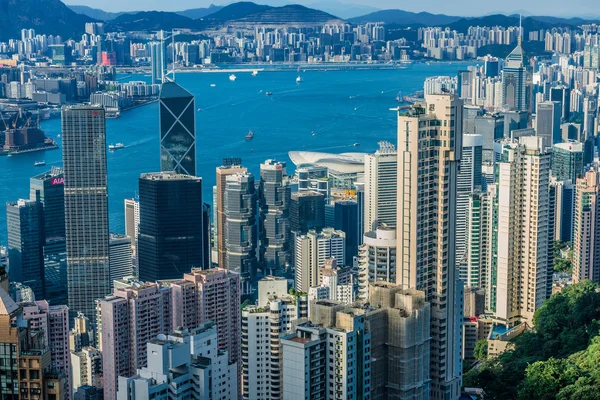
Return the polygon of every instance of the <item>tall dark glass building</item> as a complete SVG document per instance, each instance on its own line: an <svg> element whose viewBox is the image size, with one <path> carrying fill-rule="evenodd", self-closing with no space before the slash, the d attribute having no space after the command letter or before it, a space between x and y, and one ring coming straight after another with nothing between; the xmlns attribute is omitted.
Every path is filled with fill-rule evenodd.
<svg viewBox="0 0 600 400"><path fill-rule="evenodd" d="M42 299L44 295L44 281L43 277L44 263L43 252L44 232L43 211L41 202L25 200L6 203L8 240L8 252L10 263L9 273L11 281L20 282L32 289L37 299Z"/></svg>
<svg viewBox="0 0 600 400"><path fill-rule="evenodd" d="M358 204L356 201L338 201L334 203L334 229L343 231L346 235L345 246L345 255L344 266L353 266L353 258L358 255L359 237L359 219Z"/></svg>
<svg viewBox="0 0 600 400"><path fill-rule="evenodd" d="M159 100L160 149L161 165L161 171L166 172L172 171L192 176L196 176L196 149L195 126L195 103L194 96L175 82L170 81L162 84Z"/></svg>
<svg viewBox="0 0 600 400"><path fill-rule="evenodd" d="M106 138L105 109L97 106L78 105L62 107L62 127L64 183L65 223L69 309L73 316L82 311L91 320L96 312L96 299L102 298L110 293L109 262L109 237L106 153L107 149Z"/></svg>
<svg viewBox="0 0 600 400"><path fill-rule="evenodd" d="M43 245L44 261L45 299L55 304L66 304L67 300L66 244L65 237L64 179L63 170L54 166L51 170L30 178L30 200L39 202L43 205L44 227L45 236Z"/></svg>
<svg viewBox="0 0 600 400"><path fill-rule="evenodd" d="M298 231L302 233L306 233L310 230L320 231L325 225L325 195L314 191L304 191L291 194L290 211L290 227L291 231Z"/></svg>
<svg viewBox="0 0 600 400"><path fill-rule="evenodd" d="M209 233L204 222L205 209L202 200L202 178L170 172L142 174L139 181L140 220L138 238L139 276L140 280L153 282L159 280L180 278L194 268L209 268L206 255L210 250L205 248Z"/></svg>
<svg viewBox="0 0 600 400"><path fill-rule="evenodd" d="M286 173L286 163L267 159L260 167L260 186L259 197L260 219L260 264L266 274L280 276L284 270L288 269L290 256L289 247L289 220L290 188Z"/></svg>

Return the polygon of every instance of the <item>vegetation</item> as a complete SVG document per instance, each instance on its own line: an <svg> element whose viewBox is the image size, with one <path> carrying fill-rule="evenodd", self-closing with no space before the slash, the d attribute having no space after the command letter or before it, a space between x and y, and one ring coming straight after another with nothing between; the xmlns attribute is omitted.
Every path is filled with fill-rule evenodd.
<svg viewBox="0 0 600 400"><path fill-rule="evenodd" d="M488 354L488 344L487 340L479 340L476 344L474 350L474 357L478 360L483 360L487 358Z"/></svg>
<svg viewBox="0 0 600 400"><path fill-rule="evenodd" d="M556 241L554 244L554 256L553 267L555 272L560 273L567 273L571 274L572 272L573 251L571 249L571 244L568 242ZM563 257L563 252L567 251L566 252L566 257Z"/></svg>
<svg viewBox="0 0 600 400"><path fill-rule="evenodd" d="M534 330L526 332L514 340L514 349L508 351L496 358L487 358L477 367L469 371L464 377L464 387L482 387L490 399L556 399L560 400L583 399L600 399L600 287L594 282L587 280L566 288L560 293L553 295L534 315Z"/></svg>

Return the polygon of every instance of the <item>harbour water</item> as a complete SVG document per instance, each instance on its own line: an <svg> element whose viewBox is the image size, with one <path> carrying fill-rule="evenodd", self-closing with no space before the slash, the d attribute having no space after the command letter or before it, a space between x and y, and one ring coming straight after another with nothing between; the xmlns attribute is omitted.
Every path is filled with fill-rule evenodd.
<svg viewBox="0 0 600 400"><path fill-rule="evenodd" d="M288 162L288 173L294 172L287 153L292 150L320 151L337 153L358 151L373 152L381 139L396 142L396 113L389 109L397 106L396 97L399 91L406 95L421 90L426 76L456 75L457 70L466 68L467 64L453 63L435 63L430 65L414 64L405 69L317 70L288 69L277 71L262 71L253 77L251 71L235 73L237 79L230 81L228 73L178 73L176 81L196 96L197 172L203 179L203 196L205 202L212 203L212 187L215 183L215 169L224 157L241 157L243 164L258 176L259 164L270 157ZM125 143L125 149L108 152L109 202L110 230L116 232L124 232L124 212L123 199L136 194L140 173L159 171L158 103L154 103L122 113L120 118L107 120L107 143ZM0 158L0 204L29 197L29 178L62 163L61 149ZM59 118L42 122L42 129L61 146ZM6 244L6 213L4 207L0 213L0 244ZM45 160L46 167L34 167L34 161ZM254 133L254 140L244 140L250 128ZM132 75L131 80L148 79ZM298 75L302 77L302 83L295 83Z"/></svg>

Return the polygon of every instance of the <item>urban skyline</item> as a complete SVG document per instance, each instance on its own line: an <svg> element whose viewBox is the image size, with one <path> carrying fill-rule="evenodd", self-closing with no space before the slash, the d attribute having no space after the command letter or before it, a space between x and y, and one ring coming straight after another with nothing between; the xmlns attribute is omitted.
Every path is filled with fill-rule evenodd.
<svg viewBox="0 0 600 400"><path fill-rule="evenodd" d="M0 67L5 160L51 145L62 148L62 165L27 178L29 197L6 203L8 247L0 247L0 303L1 395L6 398L119 399L169 398L322 400L382 398L448 400L499 398L579 398L573 391L600 392L600 381L587 360L597 358L600 282L600 25L525 31L519 27L469 27L467 34L431 26L414 30L419 40L389 39L390 28L378 23L278 29L256 27L251 38L232 30L198 42L162 42L163 30L132 43L135 33L115 37L94 21L80 42L46 44L47 37L24 28L20 40L0 44L0 51L14 55ZM255 92L238 112L251 113L262 107L269 110L265 131L255 133L240 126L237 140L247 146L222 159L214 156L217 146L228 148L229 140L217 136L203 109L219 101L209 90L229 83L225 107L235 107L234 92L252 92L258 76L285 80L287 65L258 69L242 67L248 59L301 62L328 80L358 71L362 81L387 68L400 80L421 64L473 55L490 43L509 46L506 58L482 55L476 64L458 64L451 75L428 76L416 82L417 92L391 94L392 130L374 110L349 122L365 119L381 137L378 150L361 152L360 133L335 152L313 151L324 132L311 129L311 115L298 107L310 76L294 65L287 92ZM129 173L146 151L127 153L115 173L108 168L108 158L135 144L107 143L108 119L128 118L130 107L155 114L153 158L159 169L137 172L131 195L118 199L125 231L110 231L108 187L112 174ZM240 64L224 73L200 74L224 77L195 93L165 73L168 53L172 64L217 71L233 56ZM356 110L373 102L373 94L346 94L341 87L359 84L347 79L325 99L308 94L309 101L330 109L327 118L335 120L334 102ZM55 102L61 107L61 142L45 137L32 114ZM261 146L283 132L289 159L270 157ZM527 53L524 43L539 42L551 55ZM275 120L278 102L300 115ZM301 125L305 136L284 135L295 124ZM53 67L33 63L45 51ZM538 384L547 367L553 384ZM60 77L39 79L50 70ZM212 211L204 199L212 192ZM226 117L213 124L233 124Z"/></svg>

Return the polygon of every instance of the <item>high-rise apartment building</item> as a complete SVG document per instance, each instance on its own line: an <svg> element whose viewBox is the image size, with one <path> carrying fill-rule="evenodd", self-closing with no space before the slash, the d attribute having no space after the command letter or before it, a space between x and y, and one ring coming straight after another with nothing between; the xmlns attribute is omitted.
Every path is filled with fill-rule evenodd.
<svg viewBox="0 0 600 400"><path fill-rule="evenodd" d="M48 398L69 399L69 392L65 390L68 375L57 371L53 374L52 367L52 357L50 349L45 339L43 331L31 328L28 321L24 319L22 309L12 299L2 286L0 289L0 324L3 328L0 337L1 360L3 376L0 380L0 398L10 400L37 398L44 399Z"/></svg>
<svg viewBox="0 0 600 400"><path fill-rule="evenodd" d="M70 378L71 372L71 363L69 345L69 318L68 307L64 305L50 305L45 299L34 303L21 303L22 315L23 319L29 321L30 328L42 331L44 336L44 343L49 347L51 358L50 367L55 371L65 376L65 393L69 393L72 387Z"/></svg>
<svg viewBox="0 0 600 400"><path fill-rule="evenodd" d="M395 284L381 282L370 285L370 302L353 306L347 306L335 301L323 300L311 302L310 322L298 324L293 332L281 338L283 383L283 398L304 399L392 398L403 399L429 398L430 384L429 376L430 340L430 307L424 298L424 293L413 290L403 290Z"/></svg>
<svg viewBox="0 0 600 400"><path fill-rule="evenodd" d="M575 184L569 180L565 181L559 181L551 175L550 180L550 196L554 201L554 209L551 209L550 221L551 227L554 231L554 240L559 240L565 242L573 242L573 227L575 196Z"/></svg>
<svg viewBox="0 0 600 400"><path fill-rule="evenodd" d="M300 292L308 292L309 288L320 285L320 278L319 269L324 267L327 259L334 258L337 260L344 260L345 254L345 233L331 228L326 228L319 232L312 230L303 235L297 235L295 238L295 289Z"/></svg>
<svg viewBox="0 0 600 400"><path fill-rule="evenodd" d="M260 265L265 274L280 275L289 269L290 263L290 234L290 227L289 212L291 191L286 173L286 163L273 160L268 160L260 165L260 177L259 202L260 217L259 221L260 229L260 249L259 253Z"/></svg>
<svg viewBox="0 0 600 400"><path fill-rule="evenodd" d="M292 296L287 293L287 281L283 279L279 280L275 277L267 277L259 282L259 298L266 298L266 302L257 306L248 306L242 310L242 356L241 360L242 382L242 399L279 399L283 398L281 383L280 355L280 337L291 331L293 322L300 318L308 317L308 302L306 296ZM285 286L278 288L281 290L272 290L271 282L283 282Z"/></svg>
<svg viewBox="0 0 600 400"><path fill-rule="evenodd" d="M526 84L527 74L525 64L524 51L521 44L521 36L517 46L506 58L506 62L501 74L502 78L502 105L504 109L512 111L527 111L528 107L526 94L527 88Z"/></svg>
<svg viewBox="0 0 600 400"><path fill-rule="evenodd" d="M62 115L62 128L64 180L65 221L68 291L69 309L71 313L83 312L88 317L95 315L95 300L110 294L109 257L108 194L107 190L106 139L105 111L101 106L63 106Z"/></svg>
<svg viewBox="0 0 600 400"><path fill-rule="evenodd" d="M167 172L171 171L196 177L196 148L195 99L193 95L175 82L170 81L162 83L159 99L160 150L161 172Z"/></svg>
<svg viewBox="0 0 600 400"><path fill-rule="evenodd" d="M230 165L229 163L224 163L225 165L216 168L216 178L215 199L214 203L215 207L215 229L217 238L216 242L217 252L217 263L219 267L224 268L226 267L226 236L225 225L226 221L225 212L225 192L227 184L227 176L230 175L247 172L247 169L236 163Z"/></svg>
<svg viewBox="0 0 600 400"><path fill-rule="evenodd" d="M470 194L481 189L482 183L482 152L483 140L482 136L475 134L463 135L462 150L462 156L457 177L456 192L456 264L459 268L466 263L467 245L466 247L467 235L467 219Z"/></svg>
<svg viewBox="0 0 600 400"><path fill-rule="evenodd" d="M11 281L19 282L30 287L33 291L36 298L42 299L45 293L44 264L43 248L45 241L43 211L43 207L40 202L20 199L16 202L10 202L6 204L8 240L8 254L10 262L9 272Z"/></svg>
<svg viewBox="0 0 600 400"><path fill-rule="evenodd" d="M396 222L397 180L397 153L393 144L388 142L383 141L379 143L380 148L373 154L365 155L364 191L365 193L364 221L365 230L369 231L373 229L373 222L377 221L381 223L385 223L389 226L395 226Z"/></svg>
<svg viewBox="0 0 600 400"><path fill-rule="evenodd" d="M492 311L497 318L511 324L518 321L531 323L534 312L544 303L547 293L548 277L553 267L548 263L549 251L549 195L550 153L543 149L543 139L536 137L522 137L519 142L510 141L503 144L502 160L497 164L498 179L493 218L495 234L492 241L492 251L496 252L491 267L491 299Z"/></svg>
<svg viewBox="0 0 600 400"><path fill-rule="evenodd" d="M359 251L359 271L358 275L359 287L359 296L364 301L368 300L369 290L369 284L376 282L385 282L396 283L396 262L397 258L396 251L396 229L383 225L379 225L375 231L365 232L362 244Z"/></svg>
<svg viewBox="0 0 600 400"><path fill-rule="evenodd" d="M577 179L575 207L573 229L573 281L576 283L586 279L590 279L596 282L600 282L600 173L595 168L586 172L584 177Z"/></svg>
<svg viewBox="0 0 600 400"><path fill-rule="evenodd" d="M225 240L226 254L224 267L239 274L240 276L243 294L250 294L256 276L257 266L258 225L256 219L257 209L257 196L254 177L251 173L247 172L227 176L224 200L225 218Z"/></svg>
<svg viewBox="0 0 600 400"><path fill-rule="evenodd" d="M487 286L487 274L489 263L489 254L491 245L489 232L491 220L489 198L486 193L479 191L475 191L469 195L469 200L465 222L466 229L465 236L465 254L459 265L459 277L464 283L464 287L483 288Z"/></svg>
<svg viewBox="0 0 600 400"><path fill-rule="evenodd" d="M202 178L170 172L142 174L139 180L140 222L138 236L138 262L139 276L142 281L152 282L165 279L177 279L194 268L209 268L209 233L204 222L202 195Z"/></svg>
<svg viewBox="0 0 600 400"><path fill-rule="evenodd" d="M431 302L431 399L456 399L460 396L461 378L462 374L460 340L462 317L460 310L462 295L457 289L456 246L456 220L457 180L462 149L462 101L452 94L426 95L426 106L414 106L406 110L400 110L398 118L398 162L397 181L398 189L396 282L406 288L415 288L425 292L427 301Z"/></svg>
<svg viewBox="0 0 600 400"><path fill-rule="evenodd" d="M200 399L228 400L238 398L238 372L237 363L229 363L229 356L227 352L218 348L218 337L216 324L208 321L191 330L179 329L168 336L162 335L146 344L148 366L138 369L136 375L131 377L125 376L119 377L117 400L176 399L182 400L191 398Z"/></svg>
<svg viewBox="0 0 600 400"><path fill-rule="evenodd" d="M193 270L180 280L167 282L173 291L172 311L173 326L191 329L198 326L201 322L211 321L217 324L219 349L227 350L231 361L238 362L240 357L241 324L240 319L241 289L240 275L222 268L215 268L206 270Z"/></svg>
<svg viewBox="0 0 600 400"><path fill-rule="evenodd" d="M552 176L554 177L559 181L564 181L569 180L574 184L578 178L582 177L584 172L584 154L583 144L578 142L571 142L569 143L558 143L552 146L552 155L551 168Z"/></svg>
<svg viewBox="0 0 600 400"><path fill-rule="evenodd" d="M137 368L141 368L147 365L146 344L152 340L159 334L166 334L172 330L171 321L171 289L155 283L147 283L133 282L130 286L115 288L113 294L102 299L98 300L98 318L101 330L99 334L101 345L103 372L103 385L106 399L116 399L118 376L130 376L135 374Z"/></svg>

